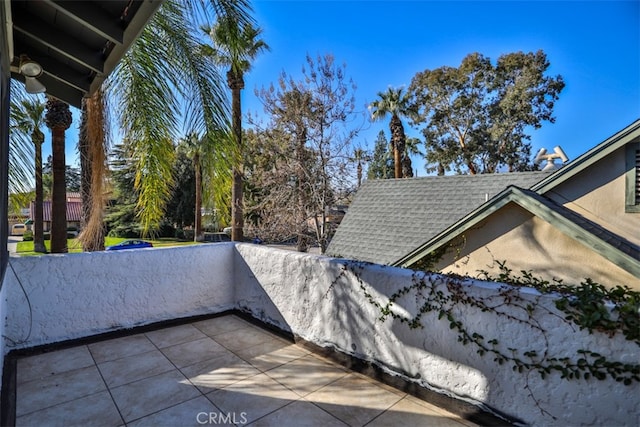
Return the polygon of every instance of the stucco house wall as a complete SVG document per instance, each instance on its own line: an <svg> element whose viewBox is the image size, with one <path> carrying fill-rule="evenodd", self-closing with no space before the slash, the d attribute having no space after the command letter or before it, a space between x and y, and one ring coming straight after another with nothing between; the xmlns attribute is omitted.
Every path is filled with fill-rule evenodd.
<svg viewBox="0 0 640 427"><path fill-rule="evenodd" d="M496 276L500 273L498 262L506 261L509 268L519 275L521 270L533 271L535 276L550 280L554 278L562 279L565 284L578 284L587 277L608 287L619 285L626 285L636 290L640 290L640 280L597 253L583 243L565 235L553 226L514 203L510 203L452 241L448 247L445 255L435 267L444 273L453 273L463 275L478 276L478 272L482 270L487 271Z"/></svg>
<svg viewBox="0 0 640 427"><path fill-rule="evenodd" d="M568 208L635 244L640 246L640 213L625 212L625 197L626 191L625 176L626 150L624 146L562 183L543 195Z"/></svg>

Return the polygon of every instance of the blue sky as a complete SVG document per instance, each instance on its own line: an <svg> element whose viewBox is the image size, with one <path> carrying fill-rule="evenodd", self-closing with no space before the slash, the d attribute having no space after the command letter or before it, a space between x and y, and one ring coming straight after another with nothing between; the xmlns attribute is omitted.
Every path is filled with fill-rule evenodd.
<svg viewBox="0 0 640 427"><path fill-rule="evenodd" d="M282 70L295 77L300 77L307 53L314 56L332 53L338 63L345 63L347 73L357 85L356 95L357 107L363 109L388 87L408 86L415 73L447 65L457 67L467 54L477 51L495 61L501 54L544 50L551 65L547 73L562 76L567 84L554 108L556 123L545 123L541 129L531 132L534 154L541 146L550 151L559 144L572 160L640 117L640 1L534 1L282 1L258 0L253 2L255 17L271 50L258 57L246 79L246 89L243 95L243 111L262 112L253 90L275 82ZM376 122L355 142L372 147L380 129L388 133L388 122ZM423 164L413 163L421 175L425 175Z"/></svg>
<svg viewBox="0 0 640 427"><path fill-rule="evenodd" d="M283 70L298 79L307 53L314 57L331 52L339 63L345 63L347 75L356 83L356 105L361 111L388 87L407 87L415 73L447 65L457 67L466 55L477 51L495 61L502 54L543 50L551 64L549 75L563 75L566 85L555 107L556 123L545 123L541 129L531 132L534 154L541 146L550 151L559 144L572 160L640 117L640 1L417 1L287 1L253 0L254 16L272 50L259 55L247 77L243 99L243 112L262 113L262 108L253 90L275 83ZM388 134L388 122L377 122L369 125L355 142L371 149L381 128ZM77 164L77 132L69 132L67 139L67 164ZM414 169L425 176L423 161L414 161ZM73 127L77 128L79 112L74 109ZM410 136L419 136L418 132L405 125ZM50 143L44 145L45 157L50 151Z"/></svg>

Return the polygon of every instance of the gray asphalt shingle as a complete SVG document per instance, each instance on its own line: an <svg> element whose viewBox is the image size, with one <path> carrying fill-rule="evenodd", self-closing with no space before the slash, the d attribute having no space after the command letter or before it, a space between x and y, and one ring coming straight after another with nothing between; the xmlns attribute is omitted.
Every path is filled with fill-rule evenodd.
<svg viewBox="0 0 640 427"><path fill-rule="evenodd" d="M327 255L383 264L390 264L412 251L487 201L510 185L522 188L529 188L549 175L549 171L478 175L441 176L404 179L368 180L362 185L330 244L327 250Z"/></svg>

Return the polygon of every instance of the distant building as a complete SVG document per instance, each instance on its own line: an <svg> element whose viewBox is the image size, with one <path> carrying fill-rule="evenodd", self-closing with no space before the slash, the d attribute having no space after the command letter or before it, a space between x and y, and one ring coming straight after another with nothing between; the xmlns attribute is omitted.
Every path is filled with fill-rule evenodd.
<svg viewBox="0 0 640 427"><path fill-rule="evenodd" d="M80 193L74 192L69 192L66 197L67 203L66 217L67 221L67 228L72 227L79 230L81 225L82 215L82 205ZM51 230L51 200L43 201L43 229L46 233ZM33 222L33 214L35 207L33 200L30 204L30 218Z"/></svg>

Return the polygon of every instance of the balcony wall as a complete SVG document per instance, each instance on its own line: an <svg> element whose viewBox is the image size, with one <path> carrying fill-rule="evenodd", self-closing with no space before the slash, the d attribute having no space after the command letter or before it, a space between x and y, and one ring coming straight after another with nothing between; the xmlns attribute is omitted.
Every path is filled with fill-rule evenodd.
<svg viewBox="0 0 640 427"><path fill-rule="evenodd" d="M3 289L5 351L67 340L169 319L240 309L265 322L292 333L305 340L371 362L391 374L424 387L495 410L534 425L639 425L640 409L638 382L628 387L611 380L564 380L554 373L543 381L537 373L516 373L509 364L498 365L491 355L478 355L474 344L462 345L446 320L430 314L423 319L424 329L411 329L397 320L380 320L380 311L365 297L365 292L380 303L397 290L422 279L409 270L372 265L355 264L325 257L301 254L254 245L213 244L178 248L52 256L41 258L11 258L12 267L7 272ZM553 305L553 299L532 292L522 294L523 302L537 303L536 313L545 335L520 322L476 310L466 305L456 312L458 318L488 339L497 338L502 346L525 350L549 351L548 357L575 356L576 350L583 348L595 351L612 360L637 364L640 354L637 345L617 336L613 339L579 330L563 321ZM463 285L469 293L481 298L490 298L498 293L496 284L470 281ZM408 294L393 309L399 314L414 314L420 302L414 294ZM427 278L444 289L445 276L432 275ZM522 316L517 310L510 314Z"/></svg>
<svg viewBox="0 0 640 427"><path fill-rule="evenodd" d="M234 249L232 244L137 250L113 251L33 257L11 258L3 289L8 300L5 331L7 350L25 348L89 336L166 320L224 311L235 308L233 280Z"/></svg>

